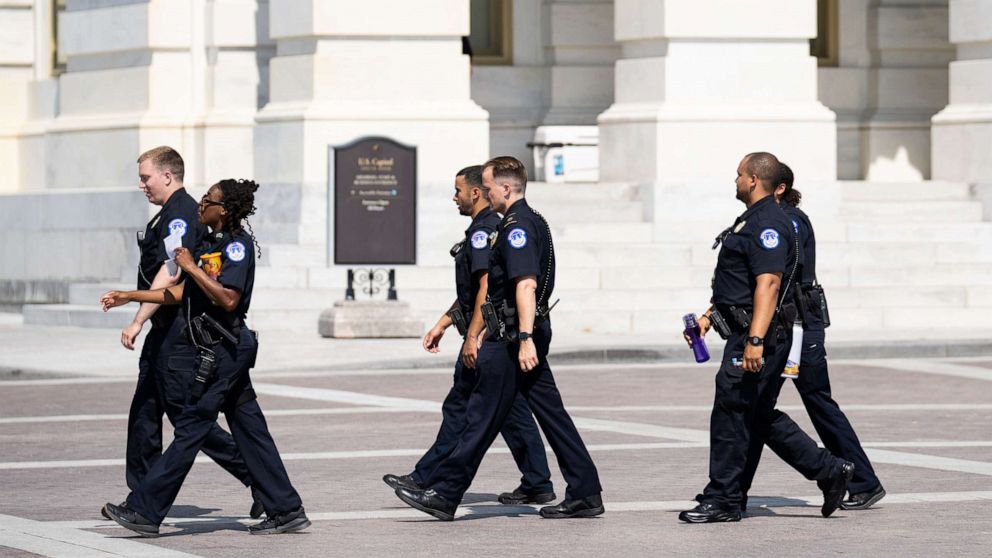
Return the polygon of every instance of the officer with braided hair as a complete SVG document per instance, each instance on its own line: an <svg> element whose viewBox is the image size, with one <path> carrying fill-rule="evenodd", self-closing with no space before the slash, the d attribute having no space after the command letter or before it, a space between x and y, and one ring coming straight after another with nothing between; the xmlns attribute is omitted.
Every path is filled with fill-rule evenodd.
<svg viewBox="0 0 992 558"><path fill-rule="evenodd" d="M593 517L604 513L598 472L572 420L565 409L547 359L552 333L548 302L554 289L555 261L550 228L544 218L530 207L525 199L527 173L523 163L511 157L497 157L483 165L483 188L494 210L504 215L498 227L490 260L488 302L482 306L486 327L476 361L479 381L469 398L465 426L455 448L424 481L421 489L398 487L395 492L401 500L412 507L443 520L453 520L458 505L475 476L486 452L499 433L518 393L523 394L555 455L567 485L565 499L557 505L540 508L540 515L545 518Z"/></svg>
<svg viewBox="0 0 992 558"><path fill-rule="evenodd" d="M174 424L182 409L186 387L191 377L169 366L170 348L175 344L168 334L179 312L177 306L162 306L146 303L139 306L132 322L121 333L121 344L132 351L145 322L150 321L152 325L143 344L138 365L138 379L128 418L125 476L128 487L134 490L162 454L162 413ZM183 187L184 161L178 152L169 146L159 146L143 153L137 158L140 187L152 204L161 206L161 210L151 219L139 241L138 290L158 289L172 286L186 278L180 273L170 274L164 263L173 256L166 253L164 238L174 234L180 236L182 245L191 249L197 248L207 234L206 227L198 221L198 204ZM244 462L231 435L215 424L203 443L202 451L246 486L250 486L251 480ZM249 513L254 520L265 511L256 497ZM101 510L106 520L111 518Z"/></svg>
<svg viewBox="0 0 992 558"><path fill-rule="evenodd" d="M780 375L785 365L791 343L793 316L789 317L791 305L786 304L795 286L798 257L793 225L773 197L779 178L779 160L771 153L757 152L746 155L738 165L735 182L737 198L748 207L718 238L714 248L721 245L713 280L711 306L699 319L699 333L702 338L713 324L727 324L722 333L727 340L722 361L715 380L716 388L710 423L710 451L709 482L697 499L699 506L679 513L679 520L690 523L731 522L740 520L747 474L754 466L749 460L752 441L762 440L808 479L817 481L824 495L821 514L827 518L839 507L855 466L821 448L786 415L775 407L782 383Z"/></svg>
<svg viewBox="0 0 992 558"><path fill-rule="evenodd" d="M868 509L883 498L886 494L849 420L832 396L825 347L825 328L829 325L827 321L826 302L816 276L816 242L815 233L808 215L798 207L802 198L801 193L794 188L794 173L788 165L780 162L780 176L774 196L786 214L791 219L799 238L799 266L796 295L802 315L803 331L800 367L800 374L794 381L804 406L820 439L829 451L856 465L848 488L850 497L841 503L841 508L847 510L861 510ZM762 453L762 439L752 441L748 464L742 484L745 500ZM780 448L772 442L770 448L777 452Z"/></svg>
<svg viewBox="0 0 992 558"><path fill-rule="evenodd" d="M193 376L181 414L177 417L174 441L129 496L124 507L107 503L104 511L119 524L143 536L155 537L219 412L223 410L235 441L246 463L254 488L269 518L248 528L252 534L273 534L302 530L310 525L299 496L291 484L254 393L249 373L257 353L257 337L243 323L253 294L256 240L245 228L245 219L254 212L254 193L258 187L253 181L228 179L213 185L199 204L199 220L212 231L195 256L185 248L176 249L175 260L188 277L185 282L167 289L107 293L101 300L105 310L131 301L180 305L180 314L173 326L170 365Z"/></svg>

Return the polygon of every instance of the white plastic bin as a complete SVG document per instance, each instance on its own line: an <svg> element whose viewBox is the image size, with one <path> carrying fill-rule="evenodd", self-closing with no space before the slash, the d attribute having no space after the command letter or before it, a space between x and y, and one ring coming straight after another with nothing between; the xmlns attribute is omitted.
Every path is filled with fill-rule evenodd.
<svg viewBox="0 0 992 558"><path fill-rule="evenodd" d="M541 126L536 129L533 150L535 165L535 180L552 183L571 182L598 182L598 126Z"/></svg>

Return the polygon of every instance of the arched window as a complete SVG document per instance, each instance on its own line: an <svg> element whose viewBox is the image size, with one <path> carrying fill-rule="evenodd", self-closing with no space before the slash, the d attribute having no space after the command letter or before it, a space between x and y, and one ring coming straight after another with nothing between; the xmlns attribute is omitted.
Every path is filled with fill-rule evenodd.
<svg viewBox="0 0 992 558"><path fill-rule="evenodd" d="M811 55L816 57L820 66L837 66L839 62L838 49L838 32L839 28L838 17L838 0L817 0L817 37L810 41Z"/></svg>
<svg viewBox="0 0 992 558"><path fill-rule="evenodd" d="M469 40L473 64L507 65L512 63L512 0L471 0L470 8L471 12L470 19L471 24Z"/></svg>

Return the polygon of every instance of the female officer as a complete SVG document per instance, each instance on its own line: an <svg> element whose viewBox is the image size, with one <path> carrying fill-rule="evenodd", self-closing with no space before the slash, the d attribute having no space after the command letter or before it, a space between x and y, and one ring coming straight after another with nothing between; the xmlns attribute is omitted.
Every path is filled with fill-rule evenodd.
<svg viewBox="0 0 992 558"><path fill-rule="evenodd" d="M107 504L104 510L119 524L144 536L158 536L159 529L219 412L223 411L268 517L265 521L248 528L252 534L272 534L302 530L310 525L298 494L291 484L254 394L248 372L255 360L258 345L254 335L244 324L252 293L255 267L254 237L243 229L243 221L255 212L254 193L258 187L253 181L228 179L213 185L199 203L199 220L212 230L197 254L206 264L201 268L187 249L180 248L175 251L175 261L188 276L187 280L173 287L152 291L109 292L101 299L105 310L131 301L182 305L170 335L176 341L170 349L169 367L193 378L182 413L176 420L174 441L122 506Z"/></svg>

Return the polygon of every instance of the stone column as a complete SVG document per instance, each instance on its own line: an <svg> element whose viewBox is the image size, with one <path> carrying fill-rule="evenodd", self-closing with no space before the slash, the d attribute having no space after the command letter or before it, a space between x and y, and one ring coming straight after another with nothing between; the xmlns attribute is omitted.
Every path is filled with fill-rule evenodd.
<svg viewBox="0 0 992 558"><path fill-rule="evenodd" d="M930 178L930 118L947 103L947 64L953 57L953 48L947 37L947 0L846 0L838 2L838 66L820 68L820 100L836 112L838 121L838 174L841 179L883 181L913 181Z"/></svg>
<svg viewBox="0 0 992 558"><path fill-rule="evenodd" d="M0 0L0 192L18 190L21 181L19 135L29 105L28 84L33 77L35 32L33 3L29 0Z"/></svg>
<svg viewBox="0 0 992 558"><path fill-rule="evenodd" d="M807 180L833 180L836 175L835 115L817 100L817 62L809 53L809 39L816 35L816 0L616 0L615 36L623 51L616 65L614 104L600 116L600 175L602 181L633 181L645 184L700 182L699 189L715 183L722 193L730 187L740 156L754 150L772 151L791 164L798 175Z"/></svg>
<svg viewBox="0 0 992 558"><path fill-rule="evenodd" d="M949 91L949 105L932 118L932 147L933 175L934 179L962 181L973 183L992 183L992 158L989 147L992 143L992 4L986 0L950 0L950 39L957 47L956 60L950 64Z"/></svg>
<svg viewBox="0 0 992 558"><path fill-rule="evenodd" d="M46 187L63 188L128 186L135 183L135 156L144 149L167 143L181 152L187 163L187 186L202 186L225 176L247 176L252 174L252 130L258 103L259 81L255 48L258 30L264 28L264 11L260 14L255 0L142 0L123 3L117 0L68 0L67 9L59 23L59 47L67 57L67 71L59 77L58 115L45 131Z"/></svg>
<svg viewBox="0 0 992 558"><path fill-rule="evenodd" d="M455 172L464 166L483 162L488 156L488 114L470 98L470 59L462 54L461 37L469 32L469 0L383 0L365 3L348 0L270 0L271 36L277 43L277 54L270 64L270 100L257 117L255 146L257 178L281 193L270 201L272 219L281 219L281 241L319 244L326 238L326 204L328 169L328 146L344 144L362 136L381 135L418 148L417 174L422 194L433 184L450 189ZM291 230L294 223L300 224L298 231Z"/></svg>
<svg viewBox="0 0 992 558"><path fill-rule="evenodd" d="M612 0L544 0L544 20L548 29L546 52L550 68L549 109L543 120L543 125L596 125L596 117L613 102L613 87L614 65L619 55L619 47L613 40L613 26L614 8Z"/></svg>

